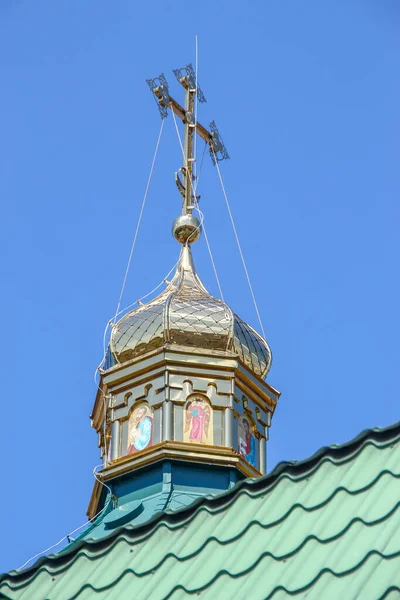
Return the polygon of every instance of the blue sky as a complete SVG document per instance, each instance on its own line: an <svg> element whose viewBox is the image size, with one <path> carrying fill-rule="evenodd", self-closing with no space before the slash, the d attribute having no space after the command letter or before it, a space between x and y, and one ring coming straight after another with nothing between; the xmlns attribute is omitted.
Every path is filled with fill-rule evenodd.
<svg viewBox="0 0 400 600"><path fill-rule="evenodd" d="M173 95L182 94L171 70L194 60L195 35L199 35L199 81L209 102L200 106L199 120L207 124L215 118L232 158L220 167L274 359L268 381L283 393L274 417L268 451L269 469L283 459L303 459L324 445L345 442L366 427L384 426L398 420L399 310L399 115L400 5L394 0L265 1L140 2L91 0L2 0L0 7L0 121L0 196L2 200L1 269L3 447L0 572L16 567L84 522L93 481L92 470L99 462L96 435L88 422L96 390L92 375L101 358L104 325L114 314L160 124L159 114L144 79L165 72ZM181 207L172 176L182 160L172 119L168 117L122 305L126 306L152 289L175 263L179 249L169 230ZM259 327L215 170L207 156L199 187L206 226L226 300L242 318ZM194 248L195 263L202 279L212 294L219 294L203 238Z"/></svg>

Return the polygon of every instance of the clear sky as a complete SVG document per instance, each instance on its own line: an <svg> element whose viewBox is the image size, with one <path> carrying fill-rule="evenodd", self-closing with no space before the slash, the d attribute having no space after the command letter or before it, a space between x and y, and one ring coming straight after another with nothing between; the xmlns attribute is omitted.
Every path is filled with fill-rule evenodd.
<svg viewBox="0 0 400 600"><path fill-rule="evenodd" d="M220 165L274 360L267 380L283 393L272 423L268 460L270 470L280 460L305 458L324 445L345 442L365 428L388 425L399 419L399 205L400 7L397 0L258 0L249 2L229 0L131 2L127 0L1 0L0 5L0 155L2 323L2 447L0 572L16 567L84 522L93 481L92 470L99 462L96 435L88 422L96 391L92 375L101 358L104 325L114 314L160 125L160 117L144 79L166 73L173 96L182 93L171 71L195 59L195 34L199 35L199 81L209 102L200 106L199 120L207 124L215 118L232 159ZM181 207L173 176L182 159L171 115L167 120L123 302L129 304L152 289L176 262L179 248L169 231ZM215 169L207 155L200 181L201 204L225 299L241 317L258 326ZM203 238L193 249L197 270L211 293L219 294Z"/></svg>

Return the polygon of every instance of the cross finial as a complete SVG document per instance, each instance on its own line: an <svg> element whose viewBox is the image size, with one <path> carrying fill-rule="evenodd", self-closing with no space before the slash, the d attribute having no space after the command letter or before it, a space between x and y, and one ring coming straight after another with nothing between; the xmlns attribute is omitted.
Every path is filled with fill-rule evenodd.
<svg viewBox="0 0 400 600"><path fill-rule="evenodd" d="M198 84L196 75L192 65L188 64L184 68L174 70L174 75L185 90L184 108L170 96L167 80L163 73L154 79L146 80L156 100L162 119L168 116L168 108L174 112L182 121L185 127L185 131L183 151L183 164L175 176L177 187L183 197L182 210L182 215L190 215L195 207L198 199L194 197L193 180L193 168L196 158L194 154L194 134L197 133L209 146L210 153L213 163L230 157L218 131L215 121L210 122L210 132L197 121L195 107L196 95L199 102L206 102L204 95Z"/></svg>

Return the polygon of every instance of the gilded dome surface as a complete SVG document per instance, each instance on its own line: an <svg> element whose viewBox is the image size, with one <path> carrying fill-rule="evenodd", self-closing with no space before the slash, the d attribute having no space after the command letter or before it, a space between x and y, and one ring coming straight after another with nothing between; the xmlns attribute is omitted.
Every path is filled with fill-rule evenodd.
<svg viewBox="0 0 400 600"><path fill-rule="evenodd" d="M177 270L172 280L158 297L130 312L120 319L113 327L110 342L110 350L116 363L121 364L168 344L194 350L211 350L224 351L236 356L252 372L263 379L267 375L271 362L271 351L266 341L250 326L233 313L227 304L209 294L196 273L193 263L189 246L183 246Z"/></svg>

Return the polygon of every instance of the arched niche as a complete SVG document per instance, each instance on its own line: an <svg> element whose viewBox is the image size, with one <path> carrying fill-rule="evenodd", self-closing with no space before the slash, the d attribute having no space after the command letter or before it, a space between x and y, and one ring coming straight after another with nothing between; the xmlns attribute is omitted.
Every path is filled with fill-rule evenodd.
<svg viewBox="0 0 400 600"><path fill-rule="evenodd" d="M124 402L125 406L127 406L129 402L129 400L132 396L132 392L127 392L126 394L125 392L124 398Z"/></svg>
<svg viewBox="0 0 400 600"><path fill-rule="evenodd" d="M246 413L239 417L238 422L238 451L245 459L248 462L255 467L257 467L257 448L258 444L255 435L256 427L252 418Z"/></svg>
<svg viewBox="0 0 400 600"><path fill-rule="evenodd" d="M127 443L125 451L126 454L133 454L141 451L153 445L153 411L148 402L143 401L137 403L132 406L129 413L127 439Z"/></svg>
<svg viewBox="0 0 400 600"><path fill-rule="evenodd" d="M183 441L186 442L210 445L213 445L213 410L210 401L207 396L195 392L188 397L184 405L183 432Z"/></svg>

